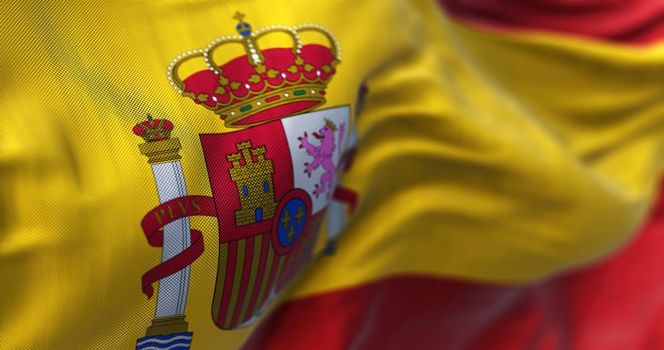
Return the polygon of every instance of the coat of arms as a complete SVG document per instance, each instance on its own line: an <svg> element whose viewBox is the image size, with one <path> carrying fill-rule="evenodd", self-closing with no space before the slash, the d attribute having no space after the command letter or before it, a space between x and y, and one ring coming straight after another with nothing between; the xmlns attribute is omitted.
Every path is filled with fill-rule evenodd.
<svg viewBox="0 0 664 350"><path fill-rule="evenodd" d="M137 349L189 348L193 337L184 318L191 262L203 253L202 232L190 229L189 217L199 215L217 217L219 224L219 258L214 297L211 304L213 322L221 329L233 329L251 323L275 294L287 284L311 257L318 230L329 202L340 193L347 198L349 191L337 188L336 174L348 136L349 106L311 111L325 102L325 91L340 61L338 45L332 34L318 25L272 26L254 31L241 14L236 14L238 35L215 39L204 49L192 50L177 57L169 67L168 78L176 91L219 115L227 127L238 128L234 132L219 134L199 134L211 188L212 196L188 195L179 156L180 140L171 136L174 125L169 120L149 118L134 127L134 132L146 140L139 147L152 167L161 204L146 214L141 223L149 244L163 248L162 262L143 276L143 290L149 297L154 293L153 284L159 282L156 316L146 335L137 341ZM241 44L248 53L220 65L214 61L215 51L227 44ZM287 34L292 40L292 47L260 49L258 39L272 33ZM178 74L179 65L191 59L203 59L209 67L182 79ZM327 39L329 45L303 44L299 36L301 32L315 32Z"/></svg>

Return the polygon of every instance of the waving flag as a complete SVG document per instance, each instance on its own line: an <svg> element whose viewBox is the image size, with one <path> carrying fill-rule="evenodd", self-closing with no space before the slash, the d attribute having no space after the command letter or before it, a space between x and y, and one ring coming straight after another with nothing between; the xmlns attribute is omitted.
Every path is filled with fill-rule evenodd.
<svg viewBox="0 0 664 350"><path fill-rule="evenodd" d="M506 1L407 0L325 1L172 1L165 2L7 3L0 7L3 79L0 104L0 340L2 349L552 349L661 349L663 312L661 178L664 167L664 3L658 0Z"/></svg>

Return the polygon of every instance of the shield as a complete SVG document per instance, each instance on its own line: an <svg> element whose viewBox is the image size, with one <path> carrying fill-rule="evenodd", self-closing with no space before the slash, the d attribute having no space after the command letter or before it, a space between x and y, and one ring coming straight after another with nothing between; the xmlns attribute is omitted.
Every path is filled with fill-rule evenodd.
<svg viewBox="0 0 664 350"><path fill-rule="evenodd" d="M336 172L347 136L346 129L349 122L349 106L343 106L289 117L230 133L200 135L201 142L219 223L220 244L218 270L212 309L213 321L221 329L231 329L250 323L272 296L287 284L310 259L320 224L336 184Z"/></svg>

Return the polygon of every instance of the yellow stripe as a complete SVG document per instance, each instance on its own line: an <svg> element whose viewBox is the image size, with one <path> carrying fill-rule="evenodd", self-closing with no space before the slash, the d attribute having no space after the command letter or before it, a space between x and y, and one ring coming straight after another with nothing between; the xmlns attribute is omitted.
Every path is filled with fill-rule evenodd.
<svg viewBox="0 0 664 350"><path fill-rule="evenodd" d="M635 233L645 217L664 166L664 44L648 48L631 48L551 35L506 35L474 29L437 16L432 8L428 31L432 51L371 80L368 105L359 121L364 138L350 173L345 178L346 184L362 194L358 213L339 239L334 257L316 260L294 289L294 298L369 282L390 275L406 273L510 283L539 279L596 260L614 251Z"/></svg>
<svg viewBox="0 0 664 350"><path fill-rule="evenodd" d="M274 251L271 245L268 247L267 262L262 280L260 287L259 292L257 299L257 303L256 310L259 310L262 305L260 305L262 299L266 290L274 258Z"/></svg>
<svg viewBox="0 0 664 350"><path fill-rule="evenodd" d="M213 314L212 317L216 321L219 314L219 310L221 303L221 298L223 294L223 291L226 274L228 254L228 243L221 243L219 247L219 253L216 282L213 300L213 304L212 309Z"/></svg>
<svg viewBox="0 0 664 350"><path fill-rule="evenodd" d="M247 290L247 294L245 297L239 317L239 323L242 323L245 317L249 303L253 293L255 281L258 270L259 261L261 253L262 247L262 243L263 235L259 235L255 237L254 250L251 265L250 277Z"/></svg>
<svg viewBox="0 0 664 350"><path fill-rule="evenodd" d="M243 273L244 267L246 239L238 240L236 264L236 268L234 273L233 284L231 293L231 297L224 325L225 328L230 328L237 301Z"/></svg>

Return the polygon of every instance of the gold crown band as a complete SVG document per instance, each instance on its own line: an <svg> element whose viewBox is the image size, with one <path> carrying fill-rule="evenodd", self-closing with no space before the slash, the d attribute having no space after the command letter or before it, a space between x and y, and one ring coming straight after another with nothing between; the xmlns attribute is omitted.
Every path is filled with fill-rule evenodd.
<svg viewBox="0 0 664 350"><path fill-rule="evenodd" d="M298 111L301 113L308 111L325 102L325 97L319 92L326 86L318 84L303 85L287 87L271 91L270 92L230 106L221 109L215 110L216 114L228 115L224 120L226 126L232 128L242 128L260 124L265 121L261 121L251 124L236 125L237 121L244 119L247 114L255 114L274 107L280 105L301 101L319 101L305 110ZM272 101L275 97L280 97Z"/></svg>

